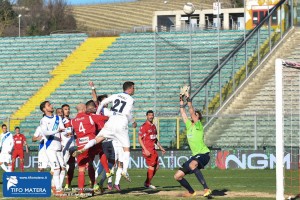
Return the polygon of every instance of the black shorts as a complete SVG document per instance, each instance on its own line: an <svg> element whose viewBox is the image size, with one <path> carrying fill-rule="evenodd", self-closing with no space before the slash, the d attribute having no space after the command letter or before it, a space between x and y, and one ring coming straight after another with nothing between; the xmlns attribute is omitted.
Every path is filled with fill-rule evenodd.
<svg viewBox="0 0 300 200"><path fill-rule="evenodd" d="M105 154L108 160L115 160L115 153L114 148L112 142L113 141L103 141L102 144L103 153Z"/></svg>
<svg viewBox="0 0 300 200"><path fill-rule="evenodd" d="M194 160L198 162L198 167L196 168L200 169L204 169L204 168L208 163L210 159L209 153L205 153L207 154L198 154L194 156L193 156L187 161L183 164L181 168L178 169L182 171L186 174L192 174L193 172L194 171L190 169L189 164Z"/></svg>

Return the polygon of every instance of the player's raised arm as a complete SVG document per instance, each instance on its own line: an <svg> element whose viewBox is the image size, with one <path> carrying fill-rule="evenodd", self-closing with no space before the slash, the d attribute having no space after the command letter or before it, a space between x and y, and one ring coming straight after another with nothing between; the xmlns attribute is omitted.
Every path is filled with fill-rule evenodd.
<svg viewBox="0 0 300 200"><path fill-rule="evenodd" d="M187 101L187 103L189 110L189 112L193 121L196 122L200 119L198 117L195 113L195 111L192 105L192 99L189 98L189 93L187 93L186 95L187 99L186 97Z"/></svg>
<svg viewBox="0 0 300 200"><path fill-rule="evenodd" d="M93 81L90 81L89 84L92 90L91 96L92 94L92 99L95 103L97 106L99 104L97 98L96 88L95 87Z"/></svg>
<svg viewBox="0 0 300 200"><path fill-rule="evenodd" d="M185 124L188 119L187 115L186 114L184 106L183 98L180 94L180 112L184 122Z"/></svg>

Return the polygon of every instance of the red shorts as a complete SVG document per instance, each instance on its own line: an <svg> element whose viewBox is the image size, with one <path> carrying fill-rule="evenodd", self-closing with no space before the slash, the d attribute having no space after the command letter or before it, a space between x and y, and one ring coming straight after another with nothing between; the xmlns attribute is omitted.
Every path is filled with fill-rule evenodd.
<svg viewBox="0 0 300 200"><path fill-rule="evenodd" d="M149 167L150 166L156 166L158 163L158 155L156 151L154 150L150 152L152 154L148 157L143 154L144 159L145 157L146 163Z"/></svg>
<svg viewBox="0 0 300 200"><path fill-rule="evenodd" d="M23 149L21 150L14 150L12 156L13 159L15 159L19 157L20 159L24 159L24 153Z"/></svg>
<svg viewBox="0 0 300 200"><path fill-rule="evenodd" d="M91 148L83 153L79 155L78 154L77 161L78 166L82 167L84 166L91 161L93 161L95 157L95 146ZM81 149L83 148L79 148L79 150Z"/></svg>

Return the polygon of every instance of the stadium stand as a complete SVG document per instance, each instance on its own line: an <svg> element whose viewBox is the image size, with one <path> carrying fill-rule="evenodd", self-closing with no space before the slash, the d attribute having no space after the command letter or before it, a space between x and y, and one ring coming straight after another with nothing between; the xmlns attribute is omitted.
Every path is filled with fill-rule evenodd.
<svg viewBox="0 0 300 200"><path fill-rule="evenodd" d="M248 147L253 148L256 144L258 148L275 146L275 75L275 58L281 58L292 61L300 62L300 55L298 42L300 41L300 33L299 29L295 29L287 38L283 43L272 55L271 59L267 61L254 77L248 83L230 104L229 106L220 113L224 116L217 119L211 126L209 125L206 129L207 136L206 140L208 144L214 144L215 146L240 147ZM284 112L289 113L285 120L286 135L285 140L289 145L292 141L292 145L298 146L298 140L297 140L299 132L299 114L295 114L299 111L299 102L288 103L292 101L290 99L285 99L288 109ZM299 87L299 72L289 70L285 75L284 84L287 85L294 84L293 90L289 87L285 87L284 94L288 96L293 93L299 93L298 89ZM293 115L290 114L292 111Z"/></svg>
<svg viewBox="0 0 300 200"><path fill-rule="evenodd" d="M162 0L139 0L139 1L123 3L105 4L89 5L73 6L73 12L77 21L80 23L78 24L84 26L91 30L99 31L100 30L119 30L124 31L133 30L133 27L149 26L151 27L153 15L153 11L172 10L182 10L184 4L188 1L182 0L170 0L166 1ZM214 1L208 0L203 1L197 1L193 2L196 9L211 9ZM230 1L226 0L222 2L222 7L227 8L232 7Z"/></svg>
<svg viewBox="0 0 300 200"><path fill-rule="evenodd" d="M1 114L0 118L7 118L19 108L23 104L41 87L48 81L51 76L49 72L79 45L88 37L84 34L77 34L75 35L56 35L37 37L6 38L0 38L0 61L1 89L0 94Z"/></svg>
<svg viewBox="0 0 300 200"><path fill-rule="evenodd" d="M68 79L70 75L79 74L92 62L116 39L114 37L110 38L108 37L106 38L87 38L85 42L80 46L71 54L59 65L52 71L49 73L52 75L50 80L39 89L17 112L12 115L11 119L23 119L31 115L32 117L31 112L35 110L35 112L40 114L39 108L39 104L43 101L47 99L51 93L55 91L58 87ZM37 125L38 120L37 118L34 120L25 120L25 122L28 122L27 125L21 125L21 128L25 130L25 131L29 129L34 130ZM11 128L20 124L20 120L11 120ZM77 96L81 96L78 92Z"/></svg>
<svg viewBox="0 0 300 200"><path fill-rule="evenodd" d="M72 75L52 93L47 99L54 103L55 108L65 103L70 104L73 115L75 114L75 105L91 98L90 93L89 81L94 81L99 95L105 93L110 94L121 91L123 81L132 80L136 83L136 116L144 118L145 112L149 109L154 109L159 117L168 116L176 116L178 113L178 92L179 88L182 84L187 83L189 71L189 35L185 32L178 32L174 33L160 33L157 35L153 33L133 34L123 34L88 67L80 73ZM192 33L192 48L193 84L197 84L210 73L216 63L216 43L215 39L216 35L216 31L201 31ZM243 37L243 31L222 31L220 38L220 54L221 58L227 55ZM160 136L164 146L171 146L175 144L176 126L176 120L163 119L160 123ZM28 118L21 123L21 129L32 132L38 124L38 120L33 118L41 116L37 106ZM195 102L197 106L203 106L203 102L199 100ZM249 57L251 53L249 44ZM228 69L233 70L229 66ZM264 34L260 36L263 38Z"/></svg>

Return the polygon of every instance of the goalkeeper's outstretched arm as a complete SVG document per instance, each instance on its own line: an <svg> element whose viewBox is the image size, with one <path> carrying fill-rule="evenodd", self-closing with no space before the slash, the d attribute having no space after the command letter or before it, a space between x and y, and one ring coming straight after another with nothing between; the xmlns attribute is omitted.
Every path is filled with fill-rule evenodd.
<svg viewBox="0 0 300 200"><path fill-rule="evenodd" d="M192 99L189 98L189 94L187 93L186 97L187 96L186 100L187 98L187 103L189 110L189 112L193 121L196 122L200 119L198 117L195 113L195 111L192 104Z"/></svg>
<svg viewBox="0 0 300 200"><path fill-rule="evenodd" d="M184 106L183 97L184 96L180 95L180 112L184 122L185 124L186 122L188 119L188 118L186 114Z"/></svg>

